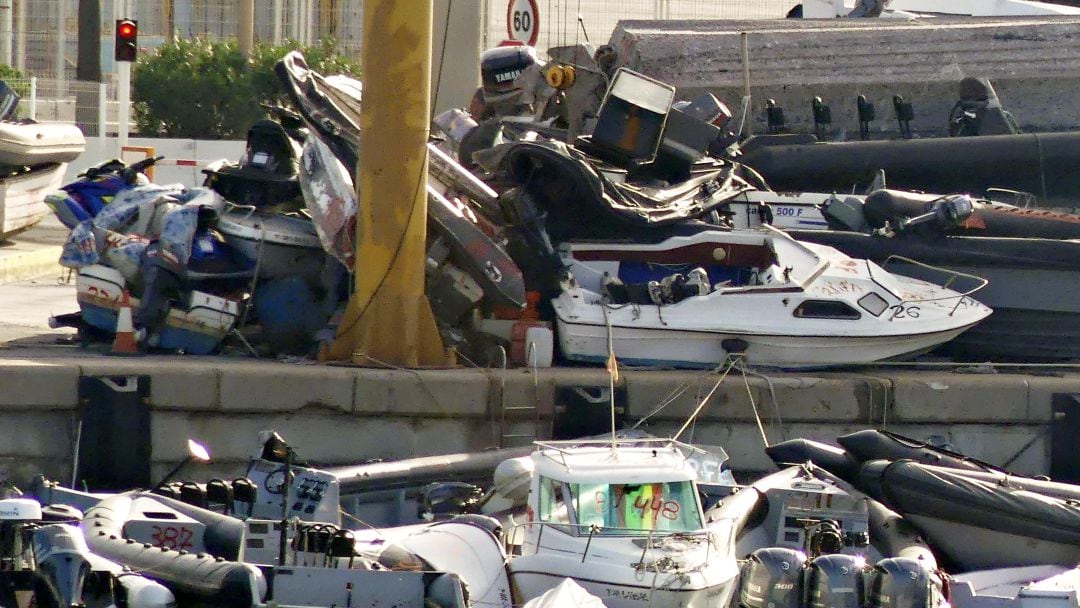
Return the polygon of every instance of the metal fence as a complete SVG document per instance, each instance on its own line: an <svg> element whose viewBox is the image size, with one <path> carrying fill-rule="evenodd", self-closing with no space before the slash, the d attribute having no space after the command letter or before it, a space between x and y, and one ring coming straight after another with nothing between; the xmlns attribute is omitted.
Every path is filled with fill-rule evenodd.
<svg viewBox="0 0 1080 608"><path fill-rule="evenodd" d="M140 46L148 50L166 42L173 34L187 38L200 36L219 41L237 36L239 0L101 0L101 57L106 100L99 100L99 84L75 82L80 0L0 0L0 12L6 6L12 10L12 30L7 36L0 26L0 63L10 64L28 77L36 77L36 90L32 101L23 89L23 116L33 115L39 120L75 120L95 135L98 128L86 126L105 107L107 131L116 131L115 80L111 44L115 19L123 17L138 19ZM754 19L783 17L796 0L536 0L538 11L538 49L589 41L596 45L606 43L620 19ZM289 38L309 45L324 37L334 37L342 53L358 56L360 47L363 0L256 0L255 39L277 44ZM436 0L436 10L445 9L448 2L474 3L481 26L481 47L489 48L507 39L507 10L511 0ZM28 91L29 81L21 85Z"/></svg>
<svg viewBox="0 0 1080 608"><path fill-rule="evenodd" d="M556 46L575 44L588 41L595 45L607 43L619 20L658 19L763 19L782 18L799 0L536 0L539 26L537 48L543 50ZM509 4L508 0L483 0L486 25L484 47L491 47L508 38L507 9Z"/></svg>
<svg viewBox="0 0 1080 608"><path fill-rule="evenodd" d="M15 114L20 118L28 118L43 122L78 123L87 136L115 134L118 129L118 105L116 101L116 87L113 83L86 82L74 80L32 77L24 79L9 79L6 83L20 95L20 101Z"/></svg>
<svg viewBox="0 0 1080 608"><path fill-rule="evenodd" d="M589 40L598 45L606 42L620 19L749 19L782 17L797 0L537 0L539 15L539 49ZM6 1L13 5L13 39L7 47L0 31L0 62L14 66L25 74L51 78L74 78L79 16L79 0L0 0L0 9ZM139 20L140 46L154 48L175 34L184 37L202 36L219 41L237 36L239 0L101 0L102 69L112 72L110 45L115 18L127 17ZM363 0L256 0L255 39L277 43L289 38L310 44L326 36L336 39L342 52L356 56L360 48ZM493 46L507 38L507 0L442 0L438 2L471 2L477 6L477 18L484 20L483 46Z"/></svg>

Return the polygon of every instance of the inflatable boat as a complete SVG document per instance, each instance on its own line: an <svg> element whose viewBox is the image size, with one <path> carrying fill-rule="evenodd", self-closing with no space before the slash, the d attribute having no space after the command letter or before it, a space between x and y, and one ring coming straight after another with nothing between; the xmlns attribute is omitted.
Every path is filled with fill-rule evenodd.
<svg viewBox="0 0 1080 608"><path fill-rule="evenodd" d="M44 196L62 185L67 163L78 157L85 148L85 138L77 126L69 124L24 122L0 122L0 242L34 226L50 212L44 201Z"/></svg>
<svg viewBox="0 0 1080 608"><path fill-rule="evenodd" d="M789 441L769 447L767 451L776 462L811 462L832 472L902 516L903 520L915 526L949 565L951 572L1054 564L1071 567L1080 560L1080 486L1015 475L994 466L894 434L880 431L862 431L839 438L842 448L807 440Z"/></svg>

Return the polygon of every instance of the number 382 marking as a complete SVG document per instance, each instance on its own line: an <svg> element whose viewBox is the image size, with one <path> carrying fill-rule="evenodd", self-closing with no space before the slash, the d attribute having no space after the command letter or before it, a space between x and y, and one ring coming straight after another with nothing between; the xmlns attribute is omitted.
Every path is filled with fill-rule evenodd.
<svg viewBox="0 0 1080 608"><path fill-rule="evenodd" d="M191 548L193 534L191 530L185 527L159 526L153 526L154 532L151 539L155 546L176 550Z"/></svg>

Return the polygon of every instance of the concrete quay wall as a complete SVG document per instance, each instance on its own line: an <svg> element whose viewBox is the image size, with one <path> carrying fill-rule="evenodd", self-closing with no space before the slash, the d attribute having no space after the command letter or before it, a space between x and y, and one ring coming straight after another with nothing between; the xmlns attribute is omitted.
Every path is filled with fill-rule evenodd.
<svg viewBox="0 0 1080 608"><path fill-rule="evenodd" d="M57 480L69 480L80 408L80 377L148 376L152 465L155 477L183 458L185 438L193 437L209 446L215 460L208 466L187 469L190 478L240 475L247 459L257 451L257 431L277 429L305 459L326 464L354 464L373 457L386 459L484 449L498 445L503 434L537 432L543 438L568 415L567 387L608 387L603 369L481 370L383 370L265 362L152 357L131 359L91 358L0 361L0 478L23 484L39 472ZM737 470L760 471L769 469L757 418L769 442L798 437L831 441L835 436L868 427L882 427L923 438L935 436L968 455L1033 474L1048 471L1053 396L1060 393L1080 393L1080 372L1042 376L1007 373L985 374L882 368L867 371L728 375L682 438L726 448ZM716 373L625 370L616 391L619 416L630 423L646 416L664 401L669 405L646 419L641 428L663 436L676 431L720 379ZM603 401L594 408L592 433L604 433L609 411ZM499 426L504 406L536 408L509 412L505 426Z"/></svg>
<svg viewBox="0 0 1080 608"><path fill-rule="evenodd" d="M832 108L832 126L826 138L858 138L855 98L862 93L876 105L876 119L871 125L872 137L881 139L898 133L892 101L894 94L914 103L915 118L910 124L915 137L945 134L948 114L958 97L958 82L965 76L990 78L1005 108L1012 112L1024 131L1056 131L1080 128L1080 105L1074 102L1074 92L1080 82L1080 18L1070 16L997 18L941 17L914 20L886 19L805 19L738 21L621 21L611 40L623 65L678 86L680 99L705 91L713 92L738 114L743 92L742 34L746 32L753 103L753 132L766 132L765 102L772 97L782 106L789 129L799 132L813 132L811 100L818 95Z"/></svg>

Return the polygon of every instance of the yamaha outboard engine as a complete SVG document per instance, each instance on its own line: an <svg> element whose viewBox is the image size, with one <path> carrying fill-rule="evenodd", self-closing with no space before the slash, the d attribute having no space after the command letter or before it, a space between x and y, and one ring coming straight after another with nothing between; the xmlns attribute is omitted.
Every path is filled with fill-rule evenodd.
<svg viewBox="0 0 1080 608"><path fill-rule="evenodd" d="M538 63L536 51L532 46L507 46L493 48L483 52L480 57L483 102L499 115L509 115L518 113L522 90L515 84L515 79L523 73L526 68Z"/></svg>
<svg viewBox="0 0 1080 608"><path fill-rule="evenodd" d="M870 574L868 585L868 600L866 604L867 608L940 608L946 605L944 579L938 571L922 561L910 558L897 557L884 559L877 563Z"/></svg>
<svg viewBox="0 0 1080 608"><path fill-rule="evenodd" d="M805 555L790 548L771 547L756 550L749 557L741 570L737 598L738 608L800 608L802 603L802 577Z"/></svg>
<svg viewBox="0 0 1080 608"><path fill-rule="evenodd" d="M863 608L865 601L865 577L868 567L863 557L844 554L830 554L817 557L807 566L805 582L807 608Z"/></svg>

